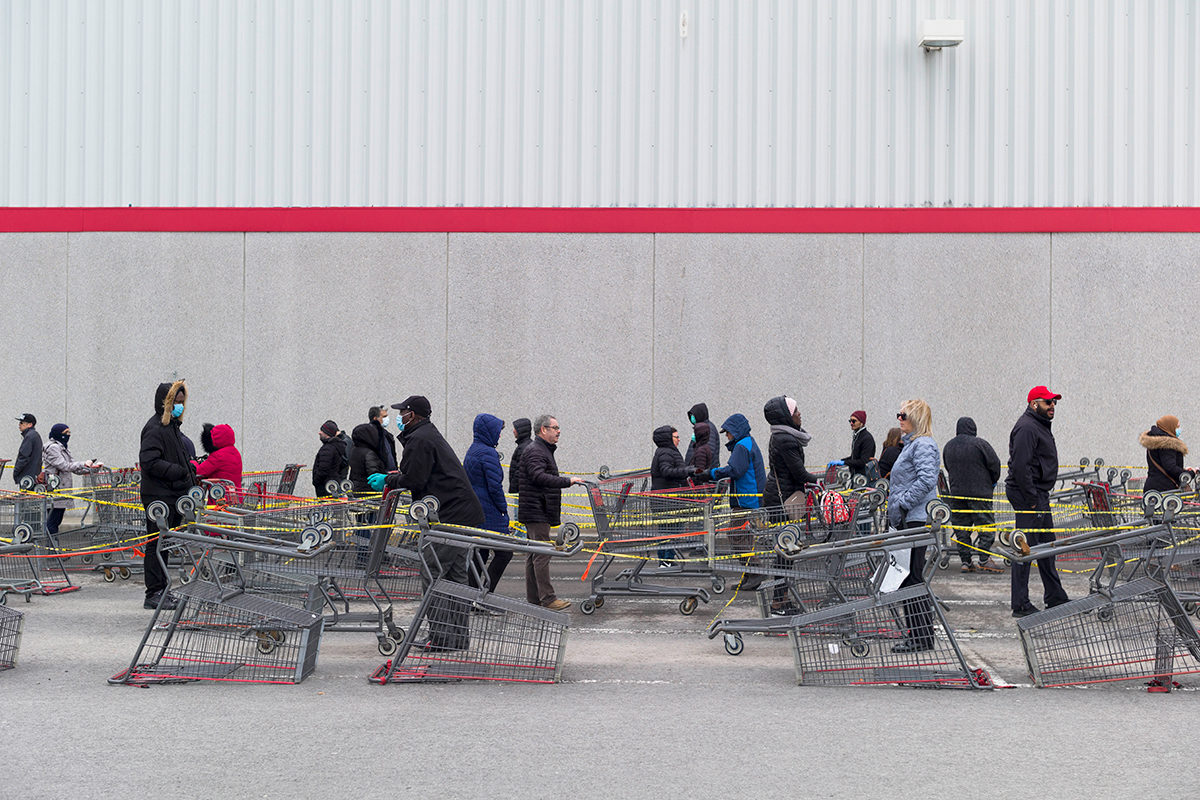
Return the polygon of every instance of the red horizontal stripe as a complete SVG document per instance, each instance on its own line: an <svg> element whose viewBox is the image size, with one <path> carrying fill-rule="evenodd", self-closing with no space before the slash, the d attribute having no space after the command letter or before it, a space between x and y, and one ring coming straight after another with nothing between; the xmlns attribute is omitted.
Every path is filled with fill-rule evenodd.
<svg viewBox="0 0 1200 800"><path fill-rule="evenodd" d="M109 208L0 208L0 232L73 232L96 231L173 232L543 232L592 233L952 233L1019 232L1200 232L1200 208L1167 207L1015 208L535 208L392 207L290 208Z"/></svg>

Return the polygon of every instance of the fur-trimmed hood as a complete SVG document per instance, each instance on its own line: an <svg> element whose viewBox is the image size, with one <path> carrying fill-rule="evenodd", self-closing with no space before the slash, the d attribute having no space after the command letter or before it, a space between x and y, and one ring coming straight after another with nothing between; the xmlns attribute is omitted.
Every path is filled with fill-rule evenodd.
<svg viewBox="0 0 1200 800"><path fill-rule="evenodd" d="M171 413L177 397L182 391L183 397L184 413L186 413L187 393L185 381L181 379L170 383L159 383L155 395L155 409L160 415L160 421L163 426L170 425L173 419ZM183 414L178 419L182 422Z"/></svg>
<svg viewBox="0 0 1200 800"><path fill-rule="evenodd" d="M1177 451L1184 455L1188 455L1188 449L1185 443L1177 437L1171 436L1154 425L1148 432L1139 435L1139 444L1148 450L1154 450L1165 449Z"/></svg>

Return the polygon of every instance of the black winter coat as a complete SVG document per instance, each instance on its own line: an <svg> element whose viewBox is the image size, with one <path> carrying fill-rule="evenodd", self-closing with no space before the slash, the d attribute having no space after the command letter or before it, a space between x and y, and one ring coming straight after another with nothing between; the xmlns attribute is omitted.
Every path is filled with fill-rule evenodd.
<svg viewBox="0 0 1200 800"><path fill-rule="evenodd" d="M184 437L180 429L182 417L172 418L171 411L182 382L159 384L155 394L155 413L144 426L141 433L139 455L139 466L141 473L140 493L144 504L156 499L162 499L172 503L188 491L194 484L194 473Z"/></svg>
<svg viewBox="0 0 1200 800"><path fill-rule="evenodd" d="M869 460L875 456L876 450L876 444L872 434L864 427L855 432L852 442L852 450L851 455L843 459L845 466L849 467L853 474L865 474L866 466Z"/></svg>
<svg viewBox="0 0 1200 800"><path fill-rule="evenodd" d="M22 433L22 439L18 454L13 464L13 474L14 482L19 484L22 477L31 476L35 478L42 471L42 460L43 444L40 436L35 427L31 427Z"/></svg>
<svg viewBox="0 0 1200 800"><path fill-rule="evenodd" d="M372 474L388 472L378 453L378 437L379 427L370 423L362 423L352 430L352 444L349 455L349 476L352 483L352 492L360 494L367 494L373 492L366 479Z"/></svg>
<svg viewBox="0 0 1200 800"><path fill-rule="evenodd" d="M689 419L694 420L694 425L703 424L708 430L708 436L707 441L710 447L711 463L707 464L707 468L717 468L720 464L719 431L710 418L706 403L696 403L689 411ZM695 451L700 442L699 435L697 441L689 445L684 457L685 464L689 466L703 466L695 463Z"/></svg>
<svg viewBox="0 0 1200 800"><path fill-rule="evenodd" d="M1144 484L1144 490L1171 491L1179 489L1179 478L1184 469L1184 457L1188 452L1186 445L1179 439L1155 425L1146 433L1141 434L1138 441L1147 451L1147 477Z"/></svg>
<svg viewBox="0 0 1200 800"><path fill-rule="evenodd" d="M560 475L554 453L556 446L548 443L540 437L534 437L522 455L519 503L519 520L525 524L533 523L548 524L553 527L561 524L561 490L571 485L571 479Z"/></svg>
<svg viewBox="0 0 1200 800"><path fill-rule="evenodd" d="M408 489L415 501L432 494L439 502L438 518L445 523L480 528L484 525L483 509L461 462L448 443L433 424L428 419L416 418L406 426L400 437L403 450L397 473L388 474L386 485L393 489Z"/></svg>
<svg viewBox="0 0 1200 800"><path fill-rule="evenodd" d="M670 426L662 426L654 430L652 438L657 448L652 458L651 467L651 490L681 488L687 485L687 479L693 470L684 464L684 460L673 441L674 429Z"/></svg>
<svg viewBox="0 0 1200 800"><path fill-rule="evenodd" d="M982 498L991 501L995 486L1001 475L1000 461L993 447L985 440L977 436L976 424L971 417L961 417L957 423L956 436L947 442L942 449L942 459L948 475L951 494L959 497Z"/></svg>
<svg viewBox="0 0 1200 800"><path fill-rule="evenodd" d="M329 438L323 442L313 462L312 476L316 497L324 497L328 494L325 488L327 481L334 480L340 482L346 478L349 470L349 455L350 443L344 432L339 432L336 436Z"/></svg>
<svg viewBox="0 0 1200 800"><path fill-rule="evenodd" d="M768 466L769 472L762 498L763 506L781 506L794 492L804 489L807 484L817 483L818 479L805 469L804 448L799 437L788 431L779 430L776 426L783 426L799 433L804 433L792 420L782 395L769 400L764 407L764 417L772 427L768 450Z"/></svg>
<svg viewBox="0 0 1200 800"><path fill-rule="evenodd" d="M704 473L718 465L714 454L717 444L709 439L711 423L704 422L695 424L693 431L695 439L693 443L689 445L689 454L690 460L685 460L686 465Z"/></svg>
<svg viewBox="0 0 1200 800"><path fill-rule="evenodd" d="M397 463L396 444L395 439L392 434L388 431L377 421L371 421L369 424L373 426L379 435L375 451L386 468L384 471L389 471L396 468Z"/></svg>
<svg viewBox="0 0 1200 800"><path fill-rule="evenodd" d="M516 447L510 460L508 494L518 494L520 486L520 465L523 454L531 441L531 423L526 417L514 421L513 425L516 436Z"/></svg>
<svg viewBox="0 0 1200 800"><path fill-rule="evenodd" d="M1022 508L1035 509L1038 494L1048 493L1057 481L1058 459L1056 444L1051 429L1052 422L1028 407L1014 426L1010 434L1008 470L1005 489L1013 493L1026 505Z"/></svg>

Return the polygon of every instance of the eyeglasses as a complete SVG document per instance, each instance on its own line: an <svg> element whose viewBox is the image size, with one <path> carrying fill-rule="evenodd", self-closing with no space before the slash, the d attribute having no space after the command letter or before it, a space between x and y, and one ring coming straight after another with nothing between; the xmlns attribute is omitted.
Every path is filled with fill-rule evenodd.
<svg viewBox="0 0 1200 800"><path fill-rule="evenodd" d="M547 429L557 431L561 430L560 426L555 425L557 426L545 426Z"/></svg>
<svg viewBox="0 0 1200 800"><path fill-rule="evenodd" d="M905 421L908 419L908 415L904 412L900 412L896 414L897 420Z"/></svg>

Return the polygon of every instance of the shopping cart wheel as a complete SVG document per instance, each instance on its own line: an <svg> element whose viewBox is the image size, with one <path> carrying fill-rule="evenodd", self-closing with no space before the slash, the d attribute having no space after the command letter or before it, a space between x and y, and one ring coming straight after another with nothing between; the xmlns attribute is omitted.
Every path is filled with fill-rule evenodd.
<svg viewBox="0 0 1200 800"><path fill-rule="evenodd" d="M689 616L696 610L699 601L694 595L683 599L679 605L680 612L685 616Z"/></svg>
<svg viewBox="0 0 1200 800"><path fill-rule="evenodd" d="M716 594L723 594L726 588L726 582L724 578L720 576L713 576L711 583L712 591Z"/></svg>
<svg viewBox="0 0 1200 800"><path fill-rule="evenodd" d="M187 490L187 495L190 496L197 504L205 502L205 492L203 488L199 486L193 486Z"/></svg>
<svg viewBox="0 0 1200 800"><path fill-rule="evenodd" d="M127 567L120 567L118 571L120 577L124 580L128 580L131 576L131 570Z"/></svg>
<svg viewBox="0 0 1200 800"><path fill-rule="evenodd" d="M1163 501L1163 509L1165 514L1173 517L1181 511L1183 506L1183 499L1177 495L1167 495Z"/></svg>
<svg viewBox="0 0 1200 800"><path fill-rule="evenodd" d="M225 495L225 488L218 484L214 484L209 489L209 496L212 500L219 501L224 499Z"/></svg>
<svg viewBox="0 0 1200 800"><path fill-rule="evenodd" d="M85 555L80 558L84 564L89 564L93 563L94 557L91 555Z"/></svg>
<svg viewBox="0 0 1200 800"><path fill-rule="evenodd" d="M1014 531L1011 536L1012 548L1023 555L1028 555L1031 551L1025 534L1021 531Z"/></svg>
<svg viewBox="0 0 1200 800"><path fill-rule="evenodd" d="M169 508L166 502L161 500L156 500L149 504L146 509L147 518L157 523L166 523L169 513Z"/></svg>
<svg viewBox="0 0 1200 800"><path fill-rule="evenodd" d="M198 503L190 492L178 498L176 502L176 509L183 517L190 517L195 511Z"/></svg>
<svg viewBox="0 0 1200 800"><path fill-rule="evenodd" d="M867 483L867 479L865 475L857 474L852 477L851 482L852 488L859 489L866 487Z"/></svg>
<svg viewBox="0 0 1200 800"><path fill-rule="evenodd" d="M1110 605L1101 607L1097 611L1097 619L1103 622L1109 622L1114 618L1115 614L1113 607Z"/></svg>
<svg viewBox="0 0 1200 800"><path fill-rule="evenodd" d="M597 609L604 607L605 600L604 596L599 596L594 599L594 604Z"/></svg>
<svg viewBox="0 0 1200 800"><path fill-rule="evenodd" d="M129 482L134 485L140 484L141 480L141 476L140 472L132 472L128 477Z"/></svg>
<svg viewBox="0 0 1200 800"><path fill-rule="evenodd" d="M381 635L378 640L378 652L385 657L394 655L398 648L398 643L388 636Z"/></svg>
<svg viewBox="0 0 1200 800"><path fill-rule="evenodd" d="M348 493L352 490L353 486L349 479L346 479L341 482L340 487L342 494Z"/></svg>
<svg viewBox="0 0 1200 800"><path fill-rule="evenodd" d="M793 525L789 525L780 530L776 537L775 550L782 555L788 555L794 552L798 548L799 535L799 531L797 527Z"/></svg>
<svg viewBox="0 0 1200 800"><path fill-rule="evenodd" d="M890 482L885 478L881 478L875 482L874 487L884 494L885 496L889 493L890 487Z"/></svg>
<svg viewBox="0 0 1200 800"><path fill-rule="evenodd" d="M1186 614L1192 615L1196 614L1197 610L1200 609L1200 603L1194 602L1187 602L1182 605Z"/></svg>
<svg viewBox="0 0 1200 800"><path fill-rule="evenodd" d="M732 656L738 656L744 651L744 642L740 633L726 633L723 638L724 647L727 653Z"/></svg>
<svg viewBox="0 0 1200 800"><path fill-rule="evenodd" d="M870 653L870 646L866 641L860 640L854 640L848 643L851 654L857 658L864 658Z"/></svg>
<svg viewBox="0 0 1200 800"><path fill-rule="evenodd" d="M270 638L279 643L283 643L286 638L284 632L279 630L270 630L266 632Z"/></svg>
<svg viewBox="0 0 1200 800"><path fill-rule="evenodd" d="M314 526L314 528L320 536L321 543L327 543L333 540L334 530L331 524L323 521Z"/></svg>
<svg viewBox="0 0 1200 800"><path fill-rule="evenodd" d="M560 530L559 538L563 546L570 547L580 540L580 529L576 523L570 522L562 526Z"/></svg>
<svg viewBox="0 0 1200 800"><path fill-rule="evenodd" d="M1085 458L1081 458L1079 464L1081 468L1085 468L1089 466L1090 462L1089 458L1083 457Z"/></svg>
<svg viewBox="0 0 1200 800"><path fill-rule="evenodd" d="M418 521L427 519L429 514L429 510L424 501L413 501L409 506L408 511L409 518L414 521Z"/></svg>
<svg viewBox="0 0 1200 800"><path fill-rule="evenodd" d="M582 600L579 607L582 614L590 616L596 611L596 605L594 601L590 599Z"/></svg>
<svg viewBox="0 0 1200 800"><path fill-rule="evenodd" d="M36 484L35 477L27 475L21 478L18 484L19 488L24 491L29 491L33 489Z"/></svg>
<svg viewBox="0 0 1200 800"><path fill-rule="evenodd" d="M260 632L256 646L258 651L263 654L271 654L276 648L276 642L268 636Z"/></svg>
<svg viewBox="0 0 1200 800"><path fill-rule="evenodd" d="M321 533L315 528L306 528L301 532L300 539L300 550L308 550L316 547L321 542Z"/></svg>
<svg viewBox="0 0 1200 800"><path fill-rule="evenodd" d="M941 525L945 525L949 522L951 515L951 510L945 502L935 499L927 503L926 510L931 522Z"/></svg>
<svg viewBox="0 0 1200 800"><path fill-rule="evenodd" d="M22 523L14 527L13 532L13 541L17 544L24 544L30 542L32 538L32 529L28 524Z"/></svg>
<svg viewBox="0 0 1200 800"><path fill-rule="evenodd" d="M937 566L939 570L944 570L948 568L950 563L950 554L943 554L939 559Z"/></svg>
<svg viewBox="0 0 1200 800"><path fill-rule="evenodd" d="M1104 466L1105 462L1103 458L1096 458L1094 462L1094 466L1098 468Z"/></svg>
<svg viewBox="0 0 1200 800"><path fill-rule="evenodd" d="M46 485L51 491L55 491L59 488L60 484L60 479L58 475L50 475L47 479Z"/></svg>
<svg viewBox="0 0 1200 800"><path fill-rule="evenodd" d="M1001 545L1007 548L1012 548L1012 535L1010 531L1002 530L998 532L997 538Z"/></svg>
<svg viewBox="0 0 1200 800"><path fill-rule="evenodd" d="M609 467L606 465L601 465L597 472L597 476L602 480L607 479L611 473Z"/></svg>
<svg viewBox="0 0 1200 800"><path fill-rule="evenodd" d="M340 493L341 489L341 483L334 479L330 479L326 483L324 487L328 495L335 495Z"/></svg>

